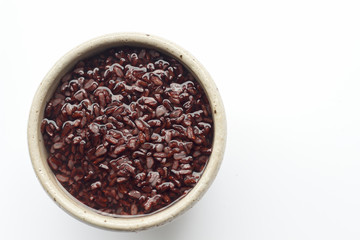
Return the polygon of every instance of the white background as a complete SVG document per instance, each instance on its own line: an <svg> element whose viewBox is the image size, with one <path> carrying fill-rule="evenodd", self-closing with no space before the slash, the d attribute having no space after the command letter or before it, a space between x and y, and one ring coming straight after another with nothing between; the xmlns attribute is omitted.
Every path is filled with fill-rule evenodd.
<svg viewBox="0 0 360 240"><path fill-rule="evenodd" d="M360 239L360 1L305 0L294 1L185 1L21 1L0 0L0 154L0 239L179 239ZM62 55L82 42L103 34L124 31L145 32L167 38L188 50L205 66L213 77L222 95L227 112L228 128L227 149L221 169L213 185L197 205L174 221L161 227L137 233L114 232L97 229L75 220L56 206L41 187L32 168L27 148L26 136L27 120L32 99L39 84L47 72Z"/></svg>

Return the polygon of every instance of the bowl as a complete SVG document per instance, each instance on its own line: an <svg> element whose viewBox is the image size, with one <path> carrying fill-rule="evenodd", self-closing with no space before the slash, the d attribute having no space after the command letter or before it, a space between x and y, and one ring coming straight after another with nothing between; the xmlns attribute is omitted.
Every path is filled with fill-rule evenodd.
<svg viewBox="0 0 360 240"><path fill-rule="evenodd" d="M137 231L161 225L172 220L190 208L200 199L210 186L217 174L223 158L225 148L226 136L226 121L224 107L218 89L209 74L205 69L190 53L173 43L162 38L147 34L137 33L115 33L98 37L82 44L76 47L66 54L55 64L42 81L34 97L31 108L28 123L28 143L29 151L33 167L38 178L41 184L50 197L56 202L58 206L74 217L88 224L98 227L106 229L126 231ZM40 127L44 114L44 109L46 104L53 94L61 79L78 61L113 47L120 47L123 46L133 46L151 48L174 58L184 65L195 77L203 88L209 100L213 118L214 130L213 149L207 164L200 179L191 191L182 198L161 210L151 214L136 216L114 216L102 214L78 201L67 192L57 180L47 162L48 155L41 132Z"/></svg>

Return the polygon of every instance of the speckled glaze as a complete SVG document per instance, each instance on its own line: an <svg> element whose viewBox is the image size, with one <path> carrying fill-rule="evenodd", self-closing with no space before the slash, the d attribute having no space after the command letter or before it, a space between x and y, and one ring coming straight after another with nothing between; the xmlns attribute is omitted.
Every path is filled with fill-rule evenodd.
<svg viewBox="0 0 360 240"><path fill-rule="evenodd" d="M29 151L33 167L38 178L43 187L50 197L63 209L71 215L84 222L97 227L114 230L129 231L137 231L160 225L170 221L190 208L200 199L210 186L216 176L222 161L224 153L226 140L226 121L224 108L220 95L216 86L209 74L204 68L190 53L178 46L166 40L149 34L133 33L115 33L96 38L86 42L73 49L60 59L47 74L41 83L36 93L32 104L28 122L28 143ZM193 189L184 197L164 209L149 215L130 217L119 217L105 216L86 206L74 198L59 184L47 163L47 158L48 154L44 145L40 127L45 105L52 95L56 88L62 76L70 70L74 65L78 61L112 47L120 47L125 45L152 48L164 53L175 58L183 64L193 74L203 87L208 97L212 109L214 124L214 132L213 151L206 167L199 181Z"/></svg>

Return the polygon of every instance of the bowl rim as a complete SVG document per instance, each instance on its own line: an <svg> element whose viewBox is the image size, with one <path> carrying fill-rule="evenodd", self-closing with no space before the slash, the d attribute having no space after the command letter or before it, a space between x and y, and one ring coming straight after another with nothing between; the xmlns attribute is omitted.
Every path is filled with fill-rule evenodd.
<svg viewBox="0 0 360 240"><path fill-rule="evenodd" d="M171 42L160 37L144 33L126 32L120 33L113 33L94 38L79 45L71 50L58 60L43 79L34 96L29 115L27 132L29 153L31 158L33 168L42 186L47 193L57 204L61 208L74 217L88 224L105 229L128 231L137 231L160 225L170 221L190 208L200 199L210 186L217 174L223 158L226 141L226 120L224 107L218 90L210 75L200 63L188 52L181 47ZM198 82L202 85L211 105L214 125L213 151L200 179L193 189L184 197L167 207L159 211L152 214L132 217L117 217L100 214L81 203L73 197L58 183L47 162L45 149L40 130L40 124L43 117L43 110L47 101L52 95L59 82L61 77L72 68L77 61L112 47L118 47L120 46L141 46L156 49L161 52L175 58L188 68L195 76Z"/></svg>

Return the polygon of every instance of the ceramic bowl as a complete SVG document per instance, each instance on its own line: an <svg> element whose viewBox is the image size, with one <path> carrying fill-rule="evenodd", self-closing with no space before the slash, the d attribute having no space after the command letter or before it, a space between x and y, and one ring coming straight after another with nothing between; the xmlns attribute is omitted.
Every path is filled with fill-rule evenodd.
<svg viewBox="0 0 360 240"><path fill-rule="evenodd" d="M190 208L200 199L210 186L216 176L222 161L225 147L226 137L226 123L224 107L219 93L217 87L208 73L202 65L188 52L175 44L164 39L149 34L133 33L116 33L95 38L76 47L66 54L55 64L42 81L34 97L28 122L28 145L33 167L40 182L47 193L61 208L74 217L84 222L94 226L107 229L127 231L137 231L161 225L172 220ZM48 153L45 147L40 129L40 125L43 118L43 114L45 105L52 95L59 83L62 76L69 71L78 61L113 47L120 47L122 46L135 46L155 49L180 61L196 78L203 87L211 105L214 123L214 130L213 151L200 179L193 189L184 197L167 207L152 214L131 217L119 216L110 216L101 214L79 202L66 191L57 180L48 165L47 161Z"/></svg>

